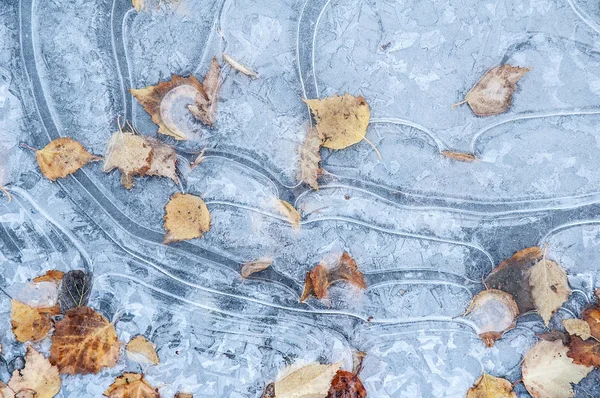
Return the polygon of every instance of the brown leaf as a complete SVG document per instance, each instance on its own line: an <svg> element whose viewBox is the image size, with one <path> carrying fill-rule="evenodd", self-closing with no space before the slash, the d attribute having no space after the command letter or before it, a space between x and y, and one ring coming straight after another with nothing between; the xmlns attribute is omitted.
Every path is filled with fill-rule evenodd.
<svg viewBox="0 0 600 398"><path fill-rule="evenodd" d="M338 370L331 383L327 398L363 398L367 397L367 392L359 378L354 373L342 370Z"/></svg>
<svg viewBox="0 0 600 398"><path fill-rule="evenodd" d="M173 147L153 137L144 137L152 149L152 156L150 166L146 174L150 176L160 176L169 178L177 184L179 180L176 174L177 155Z"/></svg>
<svg viewBox="0 0 600 398"><path fill-rule="evenodd" d="M464 101L458 104L467 102L475 114L479 116L488 116L497 115L506 111L511 106L512 95L516 89L516 84L531 68L525 68L517 67L506 64L490 69L467 94Z"/></svg>
<svg viewBox="0 0 600 398"><path fill-rule="evenodd" d="M222 55L224 61L228 63L231 67L239 72L240 72L247 76L255 78L258 78L258 74L254 71L248 67L242 64L224 52Z"/></svg>
<svg viewBox="0 0 600 398"><path fill-rule="evenodd" d="M486 373L479 377L472 387L467 392L466 398L517 398L517 395L513 391L513 386L508 380L501 378L495 377Z"/></svg>
<svg viewBox="0 0 600 398"><path fill-rule="evenodd" d="M529 269L529 281L531 288L532 297L537 310L547 327L552 316L562 305L568 298L571 291L569 286L566 272L555 262L548 260L545 257Z"/></svg>
<svg viewBox="0 0 600 398"><path fill-rule="evenodd" d="M28 345L25 360L25 367L21 370L14 371L8 385L17 394L22 391L32 392L35 398L52 398L59 392L62 384L58 369L54 366L41 354L32 347Z"/></svg>
<svg viewBox="0 0 600 398"><path fill-rule="evenodd" d="M204 233L209 231L210 227L210 214L206 205L200 197L190 194L174 193L165 207L164 226L166 233L163 242L164 244L196 238L200 238Z"/></svg>
<svg viewBox="0 0 600 398"><path fill-rule="evenodd" d="M204 89L196 94L196 105L188 105L188 108L193 115L199 120L206 125L212 127L215 121L216 117L217 104L219 99L220 84L221 68L216 59L216 57L213 57L210 67L202 84Z"/></svg>
<svg viewBox="0 0 600 398"><path fill-rule="evenodd" d="M562 321L563 325L568 333L573 336L578 336L585 340L591 337L591 332L589 324L586 321L578 319L566 319Z"/></svg>
<svg viewBox="0 0 600 398"><path fill-rule="evenodd" d="M537 337L543 340L552 342L555 341L560 340L564 345L568 345L570 340L570 335L561 331L557 330L553 330L551 331L546 333L536 334L536 338Z"/></svg>
<svg viewBox="0 0 600 398"><path fill-rule="evenodd" d="M65 274L61 271L55 270L49 270L43 275L37 277L33 279L34 284L35 283L46 282L51 282L57 284L55 285L59 285L64 275Z"/></svg>
<svg viewBox="0 0 600 398"><path fill-rule="evenodd" d="M101 158L93 155L86 151L84 147L79 142L67 137L62 137L52 141L40 150L36 151L36 159L41 170L45 177L55 182L57 178L63 178L75 172L89 162L101 160Z"/></svg>
<svg viewBox="0 0 600 398"><path fill-rule="evenodd" d="M460 152L445 150L444 150L440 153L444 156L458 161L465 162L473 162L477 160L477 159L474 154Z"/></svg>
<svg viewBox="0 0 600 398"><path fill-rule="evenodd" d="M370 117L370 109L364 97L362 96L355 97L349 94L342 96L336 96L319 99L303 100L309 106L317 123L316 127L319 134L323 139L322 146L332 149L342 149L359 142L365 137Z"/></svg>
<svg viewBox="0 0 600 398"><path fill-rule="evenodd" d="M592 306L583 311L582 315L582 319L588 323L590 327L590 333L595 339L600 340L600 306Z"/></svg>
<svg viewBox="0 0 600 398"><path fill-rule="evenodd" d="M542 256L542 251L539 247L536 246L524 249L516 253L510 258L503 261L488 275L484 282L487 287L504 291L512 295L519 309L519 313L525 313L534 309L535 307L531 293L531 287L529 283L529 268L536 264Z"/></svg>
<svg viewBox="0 0 600 398"><path fill-rule="evenodd" d="M320 165L321 160L320 149L323 142L322 138L320 137L316 128L310 128L305 140L300 150L300 180L313 188L313 189L318 190L318 183L317 181L321 170Z"/></svg>
<svg viewBox="0 0 600 398"><path fill-rule="evenodd" d="M15 396L14 391L6 384L0 381L0 398L14 398Z"/></svg>
<svg viewBox="0 0 600 398"><path fill-rule="evenodd" d="M330 388L332 380L342 364L340 363L324 365L317 363L312 363L301 368L293 367L289 368L283 372L284 375L278 380L274 382L274 395L278 398L307 398L326 397Z"/></svg>
<svg viewBox="0 0 600 398"><path fill-rule="evenodd" d="M187 393L177 392L174 398L193 398L193 395L191 394Z"/></svg>
<svg viewBox="0 0 600 398"><path fill-rule="evenodd" d="M135 134L118 131L113 134L109 141L104 161L103 171L108 173L116 168L122 173L121 184L127 189L133 188L133 177L137 175L144 176L150 169L152 162L153 151L151 146L144 137Z"/></svg>
<svg viewBox="0 0 600 398"><path fill-rule="evenodd" d="M274 205L277 211L283 216L287 217L291 224L293 229L297 231L302 227L300 223L301 217L298 211L294 207L293 205L283 200L275 199L274 201Z"/></svg>
<svg viewBox="0 0 600 398"><path fill-rule="evenodd" d="M126 352L127 356L130 360L135 361L139 363L145 363L157 365L160 362L154 345L143 336L139 334L130 340L126 347Z"/></svg>
<svg viewBox="0 0 600 398"><path fill-rule="evenodd" d="M12 330L17 341L21 342L42 340L46 336L52 327L52 323L50 319L46 314L42 314L36 309L20 302L16 300L12 300L11 320Z"/></svg>
<svg viewBox="0 0 600 398"><path fill-rule="evenodd" d="M600 343L594 339L584 340L577 336L572 336L569 345L569 350L567 354L575 363L588 366L600 367Z"/></svg>
<svg viewBox="0 0 600 398"><path fill-rule="evenodd" d="M241 270L241 274L242 278L247 278L254 273L259 272L268 268L272 264L273 260L270 258L259 258L259 259L249 262L243 264Z"/></svg>
<svg viewBox="0 0 600 398"><path fill-rule="evenodd" d="M512 296L505 292L493 288L488 290L484 290L474 297L470 305L465 314L477 327L477 332L488 348L493 346L495 341L501 337L503 333L515 327L516 323L516 319L519 314L518 308Z"/></svg>
<svg viewBox="0 0 600 398"><path fill-rule="evenodd" d="M121 376L117 377L111 385L102 395L112 398L160 398L160 394L151 386L148 383L141 374L136 373L124 372Z"/></svg>
<svg viewBox="0 0 600 398"><path fill-rule="evenodd" d="M304 290L299 302L302 302L312 295L320 299L326 298L328 294L328 288L334 283L342 281L349 283L361 289L366 289L367 286L363 275L358 269L356 262L350 257L348 253L344 252L334 266L328 266L322 263L314 267L312 271L306 273L306 277Z"/></svg>
<svg viewBox="0 0 600 398"><path fill-rule="evenodd" d="M72 374L83 374L98 373L102 368L115 366L119 358L120 344L113 324L109 323L105 317L88 307L76 307L67 311L63 319L55 324L55 332L53 336L50 357L50 361L58 367L61 373Z"/></svg>
<svg viewBox="0 0 600 398"><path fill-rule="evenodd" d="M588 374L594 368L574 363L572 359L567 356L568 348L559 340L553 342L545 341L540 341L525 354L522 364L522 376L524 385L533 398L572 398L574 394L571 383L576 384Z"/></svg>

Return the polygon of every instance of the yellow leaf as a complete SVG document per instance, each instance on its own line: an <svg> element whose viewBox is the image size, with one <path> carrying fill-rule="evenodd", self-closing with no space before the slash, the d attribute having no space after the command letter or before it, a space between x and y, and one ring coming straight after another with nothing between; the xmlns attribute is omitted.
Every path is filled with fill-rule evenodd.
<svg viewBox="0 0 600 398"><path fill-rule="evenodd" d="M177 155L173 147L153 137L145 137L146 142L152 147L152 157L149 170L145 173L150 176L160 176L169 178L177 184L178 180L176 173Z"/></svg>
<svg viewBox="0 0 600 398"><path fill-rule="evenodd" d="M268 268L272 264L273 260L270 258L259 258L259 259L249 262L243 264L241 270L241 274L242 278L247 278L254 273L259 272Z"/></svg>
<svg viewBox="0 0 600 398"><path fill-rule="evenodd" d="M529 269L529 282L534 303L538 312L547 326L551 318L556 311L568 298L571 291L569 286L566 272L555 262L548 260L545 257Z"/></svg>
<svg viewBox="0 0 600 398"><path fill-rule="evenodd" d="M104 161L103 172L109 172L116 168L122 173L121 182L126 189L131 189L133 186L133 177L137 175L143 176L147 173L151 166L153 153L152 147L143 136L119 131L113 134L109 141Z"/></svg>
<svg viewBox="0 0 600 398"><path fill-rule="evenodd" d="M477 327L477 333L488 347L493 346L494 342L501 337L503 333L515 327L516 323L516 319L519 314L519 310L515 301L511 295L505 292L493 288L488 290L484 290L474 297L464 316L470 319Z"/></svg>
<svg viewBox="0 0 600 398"><path fill-rule="evenodd" d="M25 360L25 368L21 370L15 370L8 384L9 387L18 394L21 391L28 391L34 393L35 398L53 398L60 390L62 382L57 367L52 365L45 357L30 346L28 345Z"/></svg>
<svg viewBox="0 0 600 398"><path fill-rule="evenodd" d="M133 7L134 7L137 12L140 12L144 7L144 0L132 0Z"/></svg>
<svg viewBox="0 0 600 398"><path fill-rule="evenodd" d="M512 391L513 389L512 384L508 381L502 378L498 378L485 373L484 373L467 392L467 398L517 398L517 395Z"/></svg>
<svg viewBox="0 0 600 398"><path fill-rule="evenodd" d="M41 170L45 177L55 182L57 178L63 178L75 172L89 162L100 160L100 158L89 153L85 149L80 143L70 138L62 137L52 141L41 150L36 151L36 159Z"/></svg>
<svg viewBox="0 0 600 398"><path fill-rule="evenodd" d="M126 347L126 353L129 359L141 363L148 363L157 365L160 362L154 345L143 336L139 335L130 340Z"/></svg>
<svg viewBox="0 0 600 398"><path fill-rule="evenodd" d="M590 326L586 321L578 319L566 319L562 321L562 322L567 332L571 335L576 336L574 335L581 337L584 341L591 337L591 330Z"/></svg>
<svg viewBox="0 0 600 398"><path fill-rule="evenodd" d="M210 229L210 214L206 205L200 197L189 194L175 193L170 199L165 207L164 226L166 233L163 241L164 245L173 242L199 238Z"/></svg>
<svg viewBox="0 0 600 398"><path fill-rule="evenodd" d="M18 342L34 341L41 340L47 335L51 328L52 324L50 318L46 315L41 313L36 309L20 302L16 300L12 300L11 320L12 330Z"/></svg>
<svg viewBox="0 0 600 398"><path fill-rule="evenodd" d="M121 376L117 377L111 386L105 391L103 395L112 398L160 398L160 394L151 386L148 383L141 374L135 373L124 372Z"/></svg>
<svg viewBox="0 0 600 398"><path fill-rule="evenodd" d="M277 199L274 202L276 210L283 216L287 217L291 224L293 229L297 231L300 229L301 225L300 223L301 217L299 213L293 206L293 205L283 200Z"/></svg>
<svg viewBox="0 0 600 398"><path fill-rule="evenodd" d="M274 390L276 398L307 398L326 397L330 388L333 379L336 373L340 369L341 363L338 363L325 365L317 363L313 363L300 368L292 367L284 371L284 376L274 383Z"/></svg>

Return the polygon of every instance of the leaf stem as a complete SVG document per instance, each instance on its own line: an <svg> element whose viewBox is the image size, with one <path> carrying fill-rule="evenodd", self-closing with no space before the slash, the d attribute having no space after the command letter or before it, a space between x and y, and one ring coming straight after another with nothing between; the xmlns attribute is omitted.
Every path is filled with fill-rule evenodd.
<svg viewBox="0 0 600 398"><path fill-rule="evenodd" d="M367 142L375 151L379 159L382 160L382 157L380 152L374 144L369 140L365 137L363 137L363 140Z"/></svg>

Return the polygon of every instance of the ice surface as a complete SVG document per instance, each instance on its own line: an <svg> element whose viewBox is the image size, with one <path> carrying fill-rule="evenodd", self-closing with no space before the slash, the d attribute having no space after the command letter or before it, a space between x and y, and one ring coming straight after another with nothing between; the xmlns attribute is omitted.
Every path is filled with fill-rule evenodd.
<svg viewBox="0 0 600 398"><path fill-rule="evenodd" d="M548 255L566 267L573 294L550 323L560 329L562 319L577 316L600 284L600 139L600 6L589 0L470 1L171 0L147 1L148 9L137 14L128 0L70 1L0 0L0 183L9 187L14 201L0 200L0 311L2 354L9 366L0 368L0 380L6 381L25 351L9 331L10 301L33 278L49 269L87 269L95 274L91 304L115 323L121 341L141 333L157 345L162 364L145 370L123 358L116 367L96 376L66 377L60 397L98 397L121 370L146 371L148 380L168 398L180 389L204 397L257 397L282 368L292 363L344 361L344 368L351 368L353 349L367 352L361 377L371 397L461 397L483 371L518 381L521 357L545 328L539 316L529 312L490 349L485 348L470 321L461 316L492 267L521 248L548 242ZM224 52L258 72L259 79L251 79L226 66L216 127L205 128L183 111L174 117L192 139L181 143L162 135L158 138L176 146L181 186L162 178L138 178L131 192L121 188L118 172L102 174L101 164L93 164L54 184L41 176L32 152L18 146L20 142L39 148L58 136L72 136L97 155L103 154L109 137L117 128L117 116L131 121L142 134L155 135L157 126L126 90L166 81L173 74L203 77L212 58ZM297 182L298 150L311 119L301 99L347 92L366 96L373 114L367 136L383 154L381 160L365 141L342 151L322 150L324 174L317 193ZM502 61L533 68L521 81L510 111L496 117L476 118L466 105L451 110L484 72ZM211 212L212 228L202 239L163 246L163 205L178 189L203 196ZM329 300L299 303L306 272L326 256L348 250L364 273L368 288L362 292L341 284L331 287ZM265 256L273 258L273 266L245 281L239 277L241 263ZM296 233L274 204L279 198L294 204L302 215L302 229ZM594 371L576 388L578 397L598 396L600 372ZM480 160L466 165L439 156L442 149L474 152ZM206 147L206 159L193 169L188 165ZM520 398L529 396L521 384L515 388ZM48 339L35 345L48 350Z"/></svg>

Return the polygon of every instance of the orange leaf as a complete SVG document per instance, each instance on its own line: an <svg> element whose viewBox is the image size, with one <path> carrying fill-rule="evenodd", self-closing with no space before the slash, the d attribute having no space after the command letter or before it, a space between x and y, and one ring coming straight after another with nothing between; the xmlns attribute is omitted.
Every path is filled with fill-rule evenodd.
<svg viewBox="0 0 600 398"><path fill-rule="evenodd" d="M600 340L600 306L592 306L583 311L581 318L589 324L590 328L590 332L593 337Z"/></svg>
<svg viewBox="0 0 600 398"><path fill-rule="evenodd" d="M117 377L111 386L105 391L103 395L112 398L160 398L160 394L151 386L148 383L141 374L136 373L124 372L121 376Z"/></svg>
<svg viewBox="0 0 600 398"><path fill-rule="evenodd" d="M600 343L593 339L584 340L577 336L572 336L569 345L569 350L567 354L569 358L572 358L575 363L588 366L600 367Z"/></svg>
<svg viewBox="0 0 600 398"><path fill-rule="evenodd" d="M188 108L193 115L199 120L206 125L212 127L215 121L216 117L217 104L219 98L220 84L221 68L215 57L213 57L211 64L202 84L203 90L196 94L196 105L188 105Z"/></svg>
<svg viewBox="0 0 600 398"><path fill-rule="evenodd" d="M358 269L356 262L350 257L348 253L344 252L333 266L329 267L324 264L319 264L306 274L305 285L300 301L306 300L309 296L313 295L319 299L327 297L329 287L333 284L341 281L349 283L361 289L366 289L366 283L363 275Z"/></svg>
<svg viewBox="0 0 600 398"><path fill-rule="evenodd" d="M517 398L517 395L513 391L513 386L509 381L502 378L495 377L488 374L484 373L467 392L467 398Z"/></svg>
<svg viewBox="0 0 600 398"><path fill-rule="evenodd" d="M272 264L273 260L269 258L259 258L259 259L249 262L243 264L241 270L241 274L242 278L247 278L254 273L259 272L268 268Z"/></svg>
<svg viewBox="0 0 600 398"><path fill-rule="evenodd" d="M37 277L33 279L34 284L35 283L44 282L50 282L54 283L58 285L62 279L64 275L64 272L56 270L49 270L43 275Z"/></svg>
<svg viewBox="0 0 600 398"><path fill-rule="evenodd" d="M331 383L331 386L328 393L327 398L363 398L367 397L367 392L364 387L358 376L351 372L342 370L338 370Z"/></svg>
<svg viewBox="0 0 600 398"><path fill-rule="evenodd" d="M35 341L43 339L51 329L52 323L50 319L47 315L41 313L36 309L20 302L16 300L12 300L11 320L12 330L18 342Z"/></svg>
<svg viewBox="0 0 600 398"><path fill-rule="evenodd" d="M41 170L45 177L55 182L57 178L63 178L75 172L90 161L97 161L102 158L93 155L86 151L84 147L79 142L67 137L62 137L52 141L40 150L36 151L36 159Z"/></svg>
<svg viewBox="0 0 600 398"><path fill-rule="evenodd" d="M189 194L178 193L173 194L165 207L164 226L166 233L163 242L164 244L196 238L200 238L204 233L209 231L210 227L210 214L206 205L200 197Z"/></svg>

